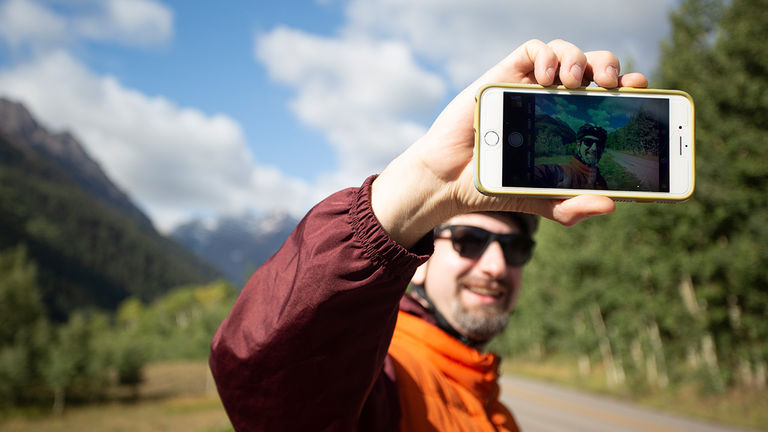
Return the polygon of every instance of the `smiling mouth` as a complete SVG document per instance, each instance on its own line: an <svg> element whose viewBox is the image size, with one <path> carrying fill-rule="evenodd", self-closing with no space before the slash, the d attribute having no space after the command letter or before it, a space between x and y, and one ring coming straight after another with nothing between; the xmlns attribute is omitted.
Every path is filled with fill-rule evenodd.
<svg viewBox="0 0 768 432"><path fill-rule="evenodd" d="M464 288L471 292L482 296L491 297L497 299L501 299L504 294L501 290L483 287L473 286L465 286Z"/></svg>

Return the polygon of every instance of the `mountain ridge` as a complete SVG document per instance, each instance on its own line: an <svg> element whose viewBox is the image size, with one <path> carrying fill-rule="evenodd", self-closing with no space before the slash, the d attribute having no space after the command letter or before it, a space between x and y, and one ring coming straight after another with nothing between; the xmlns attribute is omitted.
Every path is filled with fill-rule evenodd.
<svg viewBox="0 0 768 432"><path fill-rule="evenodd" d="M95 197L130 215L146 228L152 227L152 222L131 200L128 195L112 182L101 167L86 151L72 133L68 131L53 133L37 121L30 111L22 104L0 96L0 133L6 136L12 143L24 143L65 172L74 182Z"/></svg>
<svg viewBox="0 0 768 432"><path fill-rule="evenodd" d="M236 216L226 216L211 220L196 219L177 226L170 234L172 238L192 251L199 257L209 262L220 271L240 289L252 272L276 252L298 224L298 220L284 212L275 212L261 216L247 214Z"/></svg>
<svg viewBox="0 0 768 432"><path fill-rule="evenodd" d="M148 302L179 285L209 282L220 277L220 273L174 241L157 233L151 222L107 176L70 133L51 134L19 103L0 98L0 237L0 251L22 248L38 270L38 287L49 316L55 320L66 320L69 314L76 310L92 308L112 310L126 297L135 297Z"/></svg>

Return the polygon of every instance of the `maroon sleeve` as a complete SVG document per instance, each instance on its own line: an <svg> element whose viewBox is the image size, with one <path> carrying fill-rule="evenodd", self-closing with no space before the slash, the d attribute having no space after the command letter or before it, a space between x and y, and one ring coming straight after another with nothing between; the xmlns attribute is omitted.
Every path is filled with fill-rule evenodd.
<svg viewBox="0 0 768 432"><path fill-rule="evenodd" d="M426 237L413 250L422 254L411 253L390 239L376 220L370 205L370 188L373 176L360 188L347 189L330 196L309 212L279 251L253 274L213 339L210 363L221 399L236 430L355 430L360 425L371 424L371 415L383 415L392 404L392 386L385 382L382 370L396 320L398 303L415 269L431 252L431 241Z"/></svg>

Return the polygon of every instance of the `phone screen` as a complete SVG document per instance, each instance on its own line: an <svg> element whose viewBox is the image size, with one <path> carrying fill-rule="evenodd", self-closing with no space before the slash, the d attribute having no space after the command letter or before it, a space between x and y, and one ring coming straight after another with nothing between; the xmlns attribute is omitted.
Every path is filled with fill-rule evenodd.
<svg viewBox="0 0 768 432"><path fill-rule="evenodd" d="M503 101L502 187L524 187L669 192L669 100L665 98L622 96L540 94L505 91Z"/></svg>

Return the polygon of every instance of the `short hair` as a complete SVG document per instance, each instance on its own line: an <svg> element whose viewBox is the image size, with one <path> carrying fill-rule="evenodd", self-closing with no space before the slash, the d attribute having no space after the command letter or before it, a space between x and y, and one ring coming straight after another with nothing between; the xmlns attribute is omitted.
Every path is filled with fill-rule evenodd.
<svg viewBox="0 0 768 432"><path fill-rule="evenodd" d="M577 140L581 141L580 140L587 136L591 136L597 139L601 144L601 145L605 145L607 137L607 133L605 129L599 126L589 123L585 123L578 129L577 134Z"/></svg>
<svg viewBox="0 0 768 432"><path fill-rule="evenodd" d="M539 216L531 214L519 212L489 211L481 211L476 213L478 213L507 219L512 221L518 227L520 231L529 235L527 236L533 237L538 228L539 220Z"/></svg>

